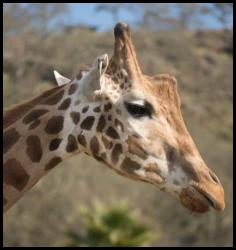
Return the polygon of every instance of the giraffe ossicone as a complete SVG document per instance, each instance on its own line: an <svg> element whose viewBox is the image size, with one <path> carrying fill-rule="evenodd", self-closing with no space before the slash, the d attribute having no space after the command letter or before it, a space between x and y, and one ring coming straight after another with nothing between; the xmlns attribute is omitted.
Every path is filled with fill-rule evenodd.
<svg viewBox="0 0 236 250"><path fill-rule="evenodd" d="M71 82L71 80L62 75L58 72L55 70L54 69L54 74L56 81L59 87L60 86L70 83L68 82Z"/></svg>
<svg viewBox="0 0 236 250"><path fill-rule="evenodd" d="M114 29L115 42L113 56L109 59L107 54L97 57L94 61L91 68L81 71L77 77L70 81L56 72L55 76L59 86L47 91L32 99L4 111L4 138L3 142L4 154L3 172L4 190L4 212L14 204L45 175L62 161L79 153L85 153L102 162L119 174L134 180L151 183L160 189L177 197L182 205L192 211L204 213L211 207L219 211L224 209L224 190L218 178L202 159L184 123L180 107L180 98L177 91L177 82L175 78L167 74L148 76L143 73L139 65L128 25L119 22Z"/></svg>

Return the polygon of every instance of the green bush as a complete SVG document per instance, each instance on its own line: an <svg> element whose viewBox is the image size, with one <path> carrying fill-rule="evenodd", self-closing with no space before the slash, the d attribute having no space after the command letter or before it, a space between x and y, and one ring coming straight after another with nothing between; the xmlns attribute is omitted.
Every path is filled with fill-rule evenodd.
<svg viewBox="0 0 236 250"><path fill-rule="evenodd" d="M110 207L106 207L99 203L95 203L92 211L90 211L86 208L81 209L80 213L82 217L85 229L85 233L83 234L78 233L72 230L67 230L66 234L69 240L66 246L113 246L120 246L124 247L125 246L129 247L134 246L141 246L150 244L153 239L154 241L154 233L146 226L141 223L138 216L137 211L130 212L130 209L125 204L121 204L114 206Z"/></svg>

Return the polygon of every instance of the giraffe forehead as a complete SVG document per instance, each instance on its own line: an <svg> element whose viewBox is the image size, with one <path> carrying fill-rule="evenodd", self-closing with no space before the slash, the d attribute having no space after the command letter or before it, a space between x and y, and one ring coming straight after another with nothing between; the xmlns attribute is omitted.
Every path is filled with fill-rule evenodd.
<svg viewBox="0 0 236 250"><path fill-rule="evenodd" d="M103 80L105 86L104 90L108 96L115 94L116 100L119 95L122 95L127 92L130 91L131 87L131 83L129 80L129 78L127 73L124 69L120 69L120 68L113 72L109 72L109 73L104 75Z"/></svg>
<svg viewBox="0 0 236 250"><path fill-rule="evenodd" d="M177 89L177 83L176 79L172 76L171 76L165 74L159 75L152 77L144 75L131 79L127 76L127 86L129 91L124 92L130 93L137 99L144 99L144 100L148 98L149 102L155 107L163 106L167 109L169 108L173 109L180 107L180 98Z"/></svg>

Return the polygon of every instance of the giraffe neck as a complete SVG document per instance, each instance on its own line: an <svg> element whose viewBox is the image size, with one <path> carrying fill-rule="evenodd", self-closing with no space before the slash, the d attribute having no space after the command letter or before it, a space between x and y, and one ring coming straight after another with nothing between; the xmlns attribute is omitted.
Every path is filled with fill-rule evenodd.
<svg viewBox="0 0 236 250"><path fill-rule="evenodd" d="M83 134L83 129L88 130L92 127L95 118L86 114L92 107L83 101L83 97L79 93L79 88L78 84L72 83L46 92L42 95L22 104L15 107L5 113L4 120L5 129L4 132L4 163L3 168L4 196L3 200L4 206L4 212L8 209L28 191L45 175L62 161L75 154L77 154L83 150L83 146L86 142L86 138ZM76 125L83 120L80 126Z"/></svg>

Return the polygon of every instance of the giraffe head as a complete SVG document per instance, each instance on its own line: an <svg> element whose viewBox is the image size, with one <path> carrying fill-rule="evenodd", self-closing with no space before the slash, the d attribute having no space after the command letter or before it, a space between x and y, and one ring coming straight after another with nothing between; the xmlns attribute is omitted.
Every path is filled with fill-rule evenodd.
<svg viewBox="0 0 236 250"><path fill-rule="evenodd" d="M108 61L108 56L104 55L96 59L90 71L86 71L81 74L80 86L83 99L88 105L92 107L90 116L84 119L80 125L81 132L78 136L78 140L83 151L103 162L119 174L135 180L139 180L153 184L162 190L177 196L183 206L193 211L201 213L208 211L210 206L218 210L224 210L224 190L218 178L202 159L192 139L185 126L180 107L180 98L177 91L177 82L175 78L169 75L148 76L143 74L139 66L128 26L123 23L118 23L114 29L115 42L113 57Z"/></svg>

